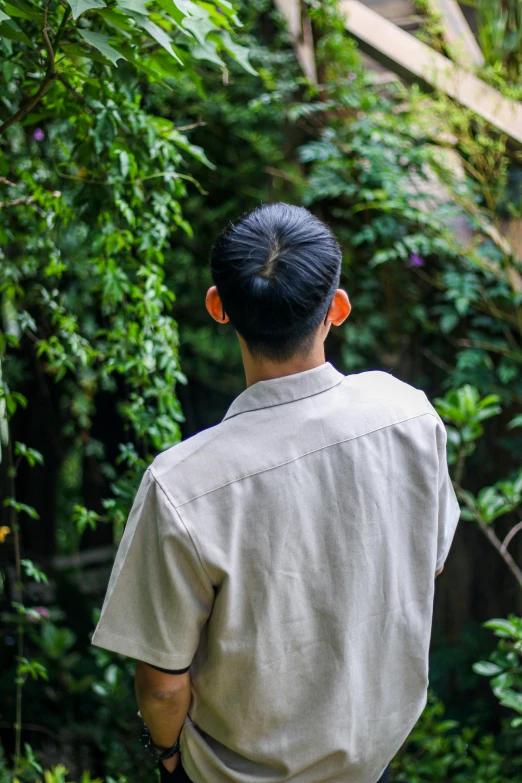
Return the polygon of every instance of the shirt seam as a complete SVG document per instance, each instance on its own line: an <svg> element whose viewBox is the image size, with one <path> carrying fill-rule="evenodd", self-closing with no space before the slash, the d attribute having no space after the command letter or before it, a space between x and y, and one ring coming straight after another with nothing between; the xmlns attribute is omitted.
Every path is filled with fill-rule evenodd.
<svg viewBox="0 0 522 783"><path fill-rule="evenodd" d="M314 397L329 391L342 383L346 380L347 376L342 376L341 379L332 385L314 392L278 402L269 403L265 405L259 405L249 408L244 409L228 415L228 410L222 420L223 422L242 414L273 407L277 407L304 399Z"/></svg>
<svg viewBox="0 0 522 783"><path fill-rule="evenodd" d="M201 567L211 586L214 585L205 567L203 560L202 553L199 546L196 542L195 538L188 529L178 510L169 494L160 482L150 466L149 470L153 479L165 496L169 504L172 508L188 536L191 542Z"/></svg>
<svg viewBox="0 0 522 783"><path fill-rule="evenodd" d="M96 636L104 635L122 639L138 646L152 651L169 658L180 658L187 659L187 654L167 653L130 637L128 637L108 631L104 629L98 629L93 636L93 642Z"/></svg>
<svg viewBox="0 0 522 783"><path fill-rule="evenodd" d="M407 422L426 415L430 415L437 420L434 412L428 410L417 415L382 426L359 435L333 442L304 453L285 461L236 478L226 482L223 484L201 493L174 506L176 510L185 505L218 490L237 482L286 465L329 447L361 438L387 428Z"/></svg>

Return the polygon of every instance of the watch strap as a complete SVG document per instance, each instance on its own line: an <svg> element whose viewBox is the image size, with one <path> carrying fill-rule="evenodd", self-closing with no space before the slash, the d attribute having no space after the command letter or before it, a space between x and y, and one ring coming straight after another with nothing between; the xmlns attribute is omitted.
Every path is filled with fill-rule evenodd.
<svg viewBox="0 0 522 783"><path fill-rule="evenodd" d="M165 748L161 746L156 746L153 744L149 729L143 720L140 715L141 724L140 741L142 745L157 761L161 761L170 758L178 752L179 748L179 737L173 745L169 748Z"/></svg>
<svg viewBox="0 0 522 783"><path fill-rule="evenodd" d="M164 748L160 751L156 750L161 746L155 746L151 744L151 750L156 759L160 761L170 758L178 752L179 748L179 740L178 738L171 748Z"/></svg>

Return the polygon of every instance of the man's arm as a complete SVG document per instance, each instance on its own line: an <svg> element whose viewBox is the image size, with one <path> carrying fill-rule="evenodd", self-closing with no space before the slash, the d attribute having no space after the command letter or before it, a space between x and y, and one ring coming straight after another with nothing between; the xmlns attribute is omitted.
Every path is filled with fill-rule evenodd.
<svg viewBox="0 0 522 783"><path fill-rule="evenodd" d="M178 738L190 705L191 692L190 683L190 676L188 671L178 674L169 674L158 670L143 661L136 661L135 690L141 716L149 729L153 743L158 746L171 747ZM167 770L172 772L179 762L179 753L163 763Z"/></svg>

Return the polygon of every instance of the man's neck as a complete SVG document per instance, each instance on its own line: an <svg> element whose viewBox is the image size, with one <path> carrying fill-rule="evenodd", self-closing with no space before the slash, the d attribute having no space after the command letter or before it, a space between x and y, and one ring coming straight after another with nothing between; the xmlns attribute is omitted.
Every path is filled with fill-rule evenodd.
<svg viewBox="0 0 522 783"><path fill-rule="evenodd" d="M315 345L309 354L305 356L296 356L284 362L277 362L266 359L258 359L254 361L248 351L243 341L240 339L247 388L260 381L273 379L287 376L315 368L325 363L324 343L322 341Z"/></svg>

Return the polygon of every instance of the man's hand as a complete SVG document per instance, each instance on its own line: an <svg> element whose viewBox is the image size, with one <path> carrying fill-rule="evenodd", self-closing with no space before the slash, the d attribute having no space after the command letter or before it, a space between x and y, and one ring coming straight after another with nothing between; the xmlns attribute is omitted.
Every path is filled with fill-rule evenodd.
<svg viewBox="0 0 522 783"><path fill-rule="evenodd" d="M442 572L444 568L444 565L443 567L439 569L439 570L435 572L435 578L439 576Z"/></svg>
<svg viewBox="0 0 522 783"><path fill-rule="evenodd" d="M136 695L141 715L150 732L152 744L166 748L171 747L179 736L190 705L191 692L189 671L179 674L170 674L162 672L144 662L136 661L135 686ZM180 756L178 752L172 757L162 762L168 771L172 772L179 763Z"/></svg>

